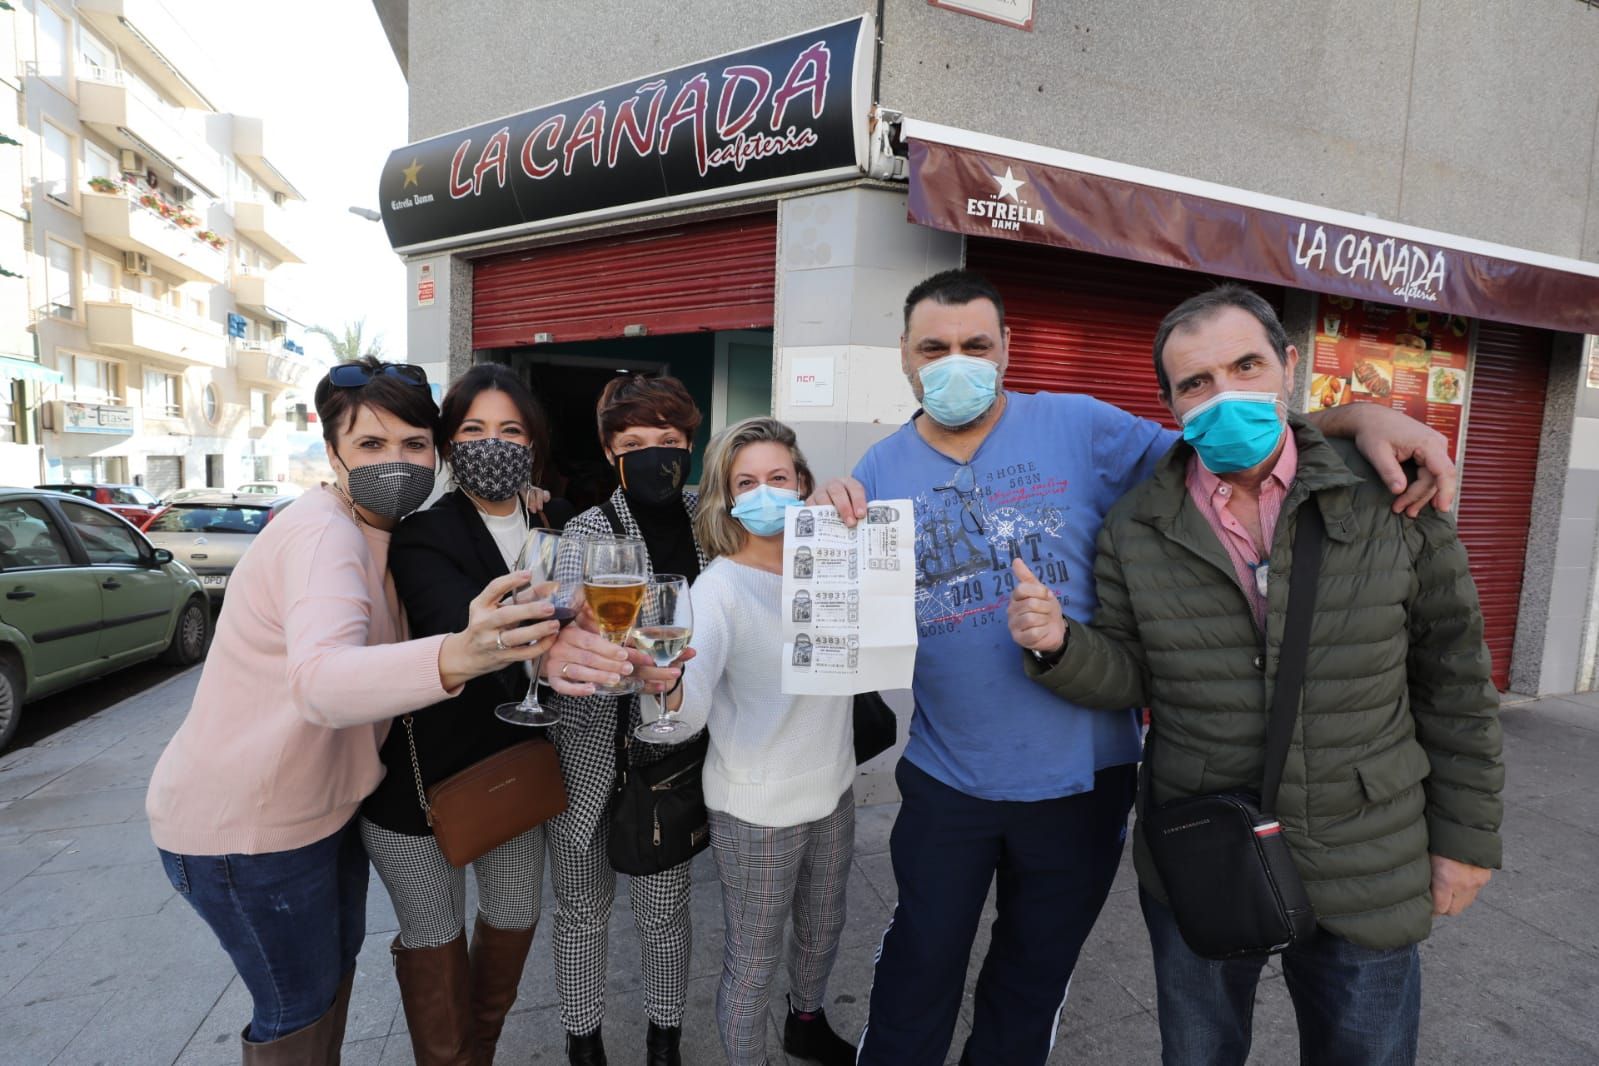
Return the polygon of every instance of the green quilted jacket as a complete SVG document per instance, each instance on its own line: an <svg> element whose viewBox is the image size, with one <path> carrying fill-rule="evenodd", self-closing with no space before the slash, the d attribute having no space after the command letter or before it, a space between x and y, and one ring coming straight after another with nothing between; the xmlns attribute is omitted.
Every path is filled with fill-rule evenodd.
<svg viewBox="0 0 1599 1066"><path fill-rule="evenodd" d="M1184 476L1192 448L1180 441L1150 479L1117 501L1100 531L1095 572L1100 606L1091 627L1071 619L1064 657L1048 671L1023 656L1034 679L1072 702L1107 710L1148 705L1160 741L1152 765L1152 801L1260 785L1266 722L1283 633L1296 513L1304 506L1320 507L1327 533L1301 707L1284 773L1277 811L1321 926L1360 945L1389 949L1425 939L1432 922L1429 853L1484 867L1499 867L1503 772L1500 726L1476 592L1451 516L1429 510L1417 521L1394 515L1389 491L1346 441L1329 442L1296 415L1292 417L1300 459L1270 553L1269 615L1261 634L1225 550L1189 496ZM1141 833L1135 831L1135 861L1141 884L1159 899L1166 898Z"/></svg>

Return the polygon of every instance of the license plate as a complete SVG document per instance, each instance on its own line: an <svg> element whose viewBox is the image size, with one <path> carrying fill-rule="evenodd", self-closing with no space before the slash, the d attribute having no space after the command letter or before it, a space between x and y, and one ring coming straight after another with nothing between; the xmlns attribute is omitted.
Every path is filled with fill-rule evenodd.
<svg viewBox="0 0 1599 1066"><path fill-rule="evenodd" d="M228 575L201 575L202 585L207 588L225 588L228 580Z"/></svg>

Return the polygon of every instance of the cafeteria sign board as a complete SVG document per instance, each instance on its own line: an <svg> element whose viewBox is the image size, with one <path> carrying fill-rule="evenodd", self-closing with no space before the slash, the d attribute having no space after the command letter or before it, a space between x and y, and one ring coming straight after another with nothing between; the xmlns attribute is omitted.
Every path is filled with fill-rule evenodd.
<svg viewBox="0 0 1599 1066"><path fill-rule="evenodd" d="M726 199L858 176L868 162L867 126L874 55L872 18L858 17L417 142L392 151L380 176L379 198L387 236L396 252L411 254L694 203Z"/></svg>

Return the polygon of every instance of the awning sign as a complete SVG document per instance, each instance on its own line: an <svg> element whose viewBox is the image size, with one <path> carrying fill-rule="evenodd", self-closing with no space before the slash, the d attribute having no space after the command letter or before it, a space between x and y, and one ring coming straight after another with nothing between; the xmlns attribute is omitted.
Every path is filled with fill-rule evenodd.
<svg viewBox="0 0 1599 1066"><path fill-rule="evenodd" d="M1573 263L1571 270L1543 264L1557 258L1528 252L1522 260L1326 222L1160 186L912 137L908 142L911 170L909 217L917 223L959 233L1060 246L1093 253L1377 303L1579 333L1599 333L1599 279L1587 264Z"/></svg>
<svg viewBox="0 0 1599 1066"><path fill-rule="evenodd" d="M867 162L866 134L873 54L870 18L863 16L409 145L392 152L379 179L383 221L392 247L406 253L546 229L575 222L818 182L861 173Z"/></svg>

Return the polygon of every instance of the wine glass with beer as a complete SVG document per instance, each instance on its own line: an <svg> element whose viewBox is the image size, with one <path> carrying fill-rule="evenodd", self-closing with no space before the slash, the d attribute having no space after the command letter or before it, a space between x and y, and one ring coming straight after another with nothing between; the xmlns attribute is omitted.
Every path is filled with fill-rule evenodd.
<svg viewBox="0 0 1599 1066"><path fill-rule="evenodd" d="M648 584L640 616L631 634L633 645L647 654L657 668L671 666L682 654L692 637L693 621L688 579L681 575L655 574ZM665 705L665 700L655 700L661 712L654 721L641 724L635 731L635 738L648 743L677 743L688 730Z"/></svg>
<svg viewBox="0 0 1599 1066"><path fill-rule="evenodd" d="M584 597L605 638L615 644L626 646L644 601L647 583L647 555L643 540L624 537L607 537L590 540L585 545L583 569ZM640 685L632 679L624 677L615 685L596 685L596 691L612 695L624 695L638 691Z"/></svg>
<svg viewBox="0 0 1599 1066"><path fill-rule="evenodd" d="M561 561L571 556L576 544L547 529L535 528L528 531L515 564L516 569L529 571L530 583L513 594L513 600L518 603L530 601L541 584L553 584L550 600L555 609L555 616L563 627L575 617L577 601L581 593L580 583L576 579L580 571L575 567L564 567L567 572L563 577ZM511 724L541 728L552 726L560 721L559 715L541 703L538 694L538 671L541 657L529 663L530 683L525 696L520 701L499 704L495 709L496 717Z"/></svg>

